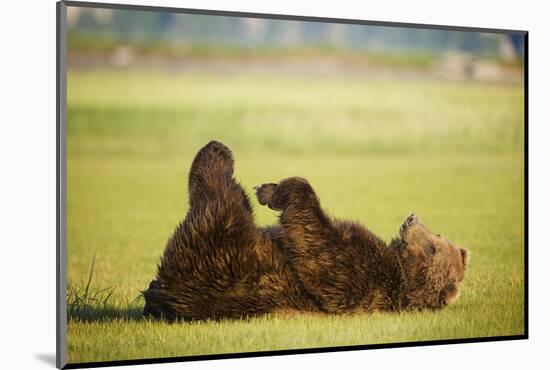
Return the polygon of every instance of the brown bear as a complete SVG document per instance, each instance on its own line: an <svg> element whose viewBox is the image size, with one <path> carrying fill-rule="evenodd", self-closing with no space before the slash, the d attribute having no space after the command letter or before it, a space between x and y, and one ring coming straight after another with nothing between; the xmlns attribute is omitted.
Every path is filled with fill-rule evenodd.
<svg viewBox="0 0 550 370"><path fill-rule="evenodd" d="M145 298L144 315L169 320L182 320L238 318L283 311L321 312L334 314L443 308L457 299L469 258L468 251L456 247L445 237L433 233L413 214L402 224L398 236L389 245L360 224L331 218L321 207L319 199L308 181L298 177L288 178L276 184L265 184L255 188L259 203L280 212L280 224L264 228L255 226L252 209L247 194L233 176L233 155L225 145L213 140L200 150L194 159L189 174L189 211L169 240L159 265L157 275L143 294Z"/></svg>

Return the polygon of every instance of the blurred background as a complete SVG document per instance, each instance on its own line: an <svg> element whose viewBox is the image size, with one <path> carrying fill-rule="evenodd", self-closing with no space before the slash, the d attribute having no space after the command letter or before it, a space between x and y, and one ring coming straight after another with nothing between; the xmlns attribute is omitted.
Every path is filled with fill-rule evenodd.
<svg viewBox="0 0 550 370"><path fill-rule="evenodd" d="M264 64L270 61L284 62L286 69L295 68L295 72L330 73L346 70L351 73L372 74L382 67L393 67L397 69L417 68L413 72L425 76L437 76L452 79L462 79L518 81L521 77L521 66L524 51L523 36L516 34L501 34L342 24L238 17L82 8L70 7L68 22L71 33L69 39L71 65L86 66L103 63L118 66L163 66L181 70L196 66L193 62L214 59L218 67L236 58L240 65L229 65L225 68L271 67ZM259 65L251 65L241 62L253 62Z"/></svg>
<svg viewBox="0 0 550 370"><path fill-rule="evenodd" d="M387 240L396 235L402 220L414 211L429 227L472 252L472 266L457 311L448 326L414 331L408 339L493 336L523 331L524 147L524 47L522 35L344 24L126 10L68 7L67 131L68 135L68 236L69 286L86 286L91 262L96 255L92 286L115 289L108 303L125 308L150 281L169 235L187 211L187 171L195 152L213 138L222 141L233 150L236 160L236 176L249 194L255 185L297 175L308 178L319 195L323 206L337 217L358 220ZM75 360L106 359L99 336L93 342L78 319L70 315L69 351ZM277 223L276 213L252 201L258 225ZM200 351L166 339L161 347L175 356ZM380 341L399 341L408 331L383 334ZM202 350L227 352L227 348L215 348L209 341ZM113 347L131 357L132 346Z"/></svg>
<svg viewBox="0 0 550 370"><path fill-rule="evenodd" d="M170 150L169 140L177 140L177 151L218 136L243 149L278 149L296 152L319 149L349 152L380 151L466 148L474 150L520 147L523 142L521 103L510 105L510 99L522 99L524 46L522 35L436 30L221 16L69 7L68 20L69 110L69 128L96 132L138 128L153 135L145 142L127 142L118 150ZM102 110L75 110L82 102L102 104ZM130 110L120 110L122 102L134 107ZM154 137L162 141L162 145L155 147ZM515 116L503 114L514 108Z"/></svg>

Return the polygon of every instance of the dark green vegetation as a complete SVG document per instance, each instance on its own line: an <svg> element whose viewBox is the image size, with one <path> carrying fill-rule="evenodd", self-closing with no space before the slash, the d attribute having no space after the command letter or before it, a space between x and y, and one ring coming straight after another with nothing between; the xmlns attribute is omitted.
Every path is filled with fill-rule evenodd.
<svg viewBox="0 0 550 370"><path fill-rule="evenodd" d="M254 75L188 74L130 71L69 71L68 82L68 238L69 362L76 362L360 344L519 334L523 333L523 246L524 248L523 86L429 81L375 81L360 79ZM218 139L232 148L236 159L236 176L250 193L253 186L296 175L308 178L328 211L338 217L359 220L387 241L396 234L403 218L415 211L426 225L472 253L471 265L457 303L437 312L382 314L367 316L271 316L239 321L169 324L142 320L139 314L144 302L137 298L152 277L168 237L187 210L187 172L194 153L210 139ZM253 202L258 224L276 222L276 213Z"/></svg>
<svg viewBox="0 0 550 370"><path fill-rule="evenodd" d="M168 41L156 40L142 40L129 43L132 53L150 62L162 60L184 60L188 59L197 61L221 58L227 61L282 61L297 60L306 61L323 59L333 61L337 59L352 65L403 68L410 68L416 70L425 70L435 66L441 60L441 55L434 52L426 51L411 53L393 53L370 51L367 56L362 50L346 49L339 48L326 44L317 44L306 47L272 47L260 46L252 48L244 46L210 43L175 44ZM125 41L110 37L102 37L70 34L68 38L68 46L75 55L94 55L108 58L109 54L115 52ZM502 60L497 59L492 62L503 64ZM512 67L518 65L519 61L512 63ZM486 56L484 60L490 60Z"/></svg>

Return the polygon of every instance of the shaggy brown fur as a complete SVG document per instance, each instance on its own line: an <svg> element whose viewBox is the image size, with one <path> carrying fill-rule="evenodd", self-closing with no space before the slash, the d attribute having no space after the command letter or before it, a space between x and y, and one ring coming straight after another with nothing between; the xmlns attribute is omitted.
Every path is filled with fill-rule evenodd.
<svg viewBox="0 0 550 370"><path fill-rule="evenodd" d="M454 247L445 237L434 234L421 224L414 214L408 217L401 227L399 236L388 245L360 224L330 218L322 209L318 198L307 180L296 177L283 180L277 184L265 184L255 188L259 203L280 212L280 225L259 229L255 224L249 200L245 192L233 176L233 158L229 149L221 143L212 141L200 150L193 161L189 176L189 211L168 242L159 266L157 276L144 293L145 301L144 315L171 320L238 318L267 313L292 310L329 313L343 313L441 308L455 300L468 263L468 251Z"/></svg>

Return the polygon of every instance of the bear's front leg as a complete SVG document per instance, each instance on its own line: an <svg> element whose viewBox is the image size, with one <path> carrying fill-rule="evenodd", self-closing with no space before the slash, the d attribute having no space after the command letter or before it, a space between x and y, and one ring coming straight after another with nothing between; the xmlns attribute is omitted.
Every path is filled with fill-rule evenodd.
<svg viewBox="0 0 550 370"><path fill-rule="evenodd" d="M333 228L330 220L321 208L319 200L313 189L307 180L299 177L294 177L282 180L279 184L269 183L255 187L257 197L260 204L265 205L274 210L281 211L280 222L284 229L287 235L294 243L297 248L305 251L312 248L317 248L323 245L327 245L329 234Z"/></svg>
<svg viewBox="0 0 550 370"><path fill-rule="evenodd" d="M341 312L345 310L347 299L349 279L345 274L339 273L339 262L337 245L341 245L341 239L332 222L322 209L317 195L307 180L297 177L282 180L279 184L264 184L255 188L258 200L262 205L266 205L272 209L281 211L280 222L286 236L290 242L288 246L289 260L292 264L294 270L310 294L314 297L320 309L327 312Z"/></svg>
<svg viewBox="0 0 550 370"><path fill-rule="evenodd" d="M299 177L294 177L282 180L279 184L272 183L264 184L255 187L257 197L260 204L265 205L274 210L284 211L292 205L296 208L296 206L300 206L300 208L314 208L316 209L320 207L318 198L308 181Z"/></svg>

